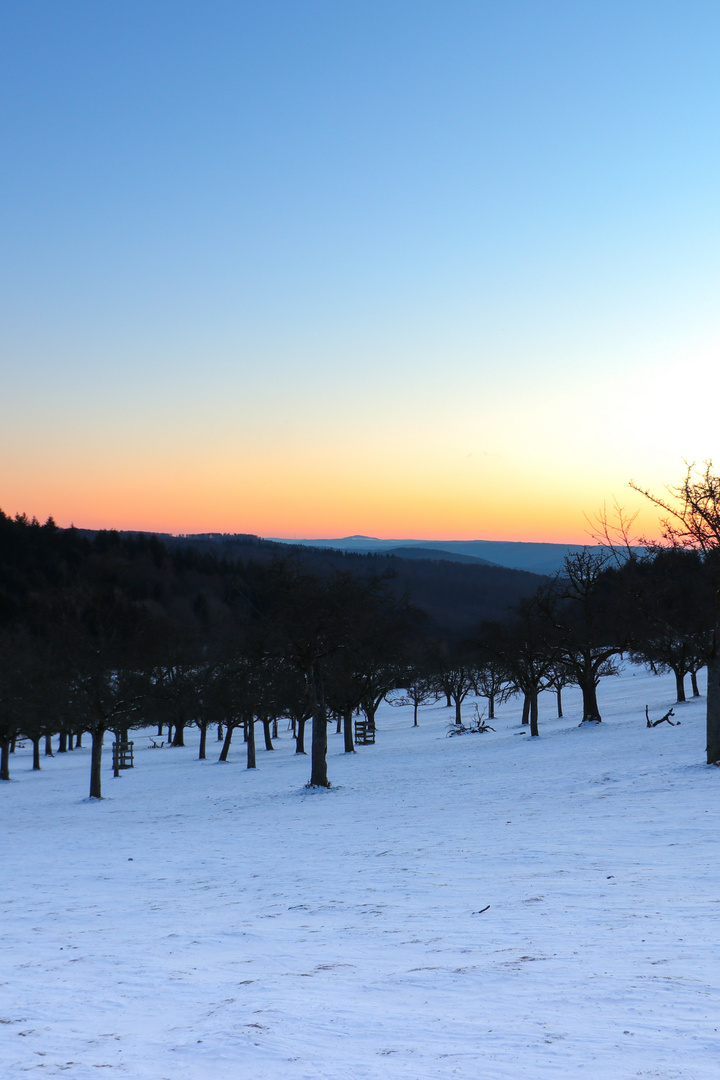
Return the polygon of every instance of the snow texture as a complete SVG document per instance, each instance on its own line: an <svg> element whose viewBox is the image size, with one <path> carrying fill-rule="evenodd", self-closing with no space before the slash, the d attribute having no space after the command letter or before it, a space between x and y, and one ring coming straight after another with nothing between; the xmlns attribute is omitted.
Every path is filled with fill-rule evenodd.
<svg viewBox="0 0 720 1080"><path fill-rule="evenodd" d="M341 736L330 734L330 790L308 790L309 758L296 756L290 734L284 729L273 753L258 750L258 771L246 771L241 736L227 764L197 761L196 731L185 749L151 749L150 739L136 734L136 768L113 780L108 747L103 769L106 800L88 802L89 749L43 759L43 772L32 774L29 743L12 757L13 780L1 786L2 826L0 1017L0 1076L126 1077L137 1080L542 1080L546 1078L712 1080L718 1076L720 1009L717 950L720 883L716 842L720 770L704 766L704 699L674 707L681 726L646 729L644 706L655 720L673 703L673 680L632 668L600 685L603 724L579 727L579 693L566 690L566 720L554 720L554 696L542 695L539 740L521 731L517 698L499 709L495 733L445 737L451 712L442 703L420 710L420 728L411 727L411 708L382 708L376 744L344 756Z"/></svg>

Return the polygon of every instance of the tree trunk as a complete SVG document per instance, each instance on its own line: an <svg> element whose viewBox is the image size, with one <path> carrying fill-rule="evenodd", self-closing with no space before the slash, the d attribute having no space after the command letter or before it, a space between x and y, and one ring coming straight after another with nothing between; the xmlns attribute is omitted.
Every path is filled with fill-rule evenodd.
<svg viewBox="0 0 720 1080"><path fill-rule="evenodd" d="M157 735L158 737L162 737L164 728L163 722L159 722L157 725Z"/></svg>
<svg viewBox="0 0 720 1080"><path fill-rule="evenodd" d="M76 734L75 743L75 748L82 748L82 731L78 731Z"/></svg>
<svg viewBox="0 0 720 1080"><path fill-rule="evenodd" d="M296 752L296 754L305 754L304 743L306 720L307 719L303 718L297 721Z"/></svg>
<svg viewBox="0 0 720 1080"><path fill-rule="evenodd" d="M530 720L531 736L539 736L538 721L538 694L535 690L530 696Z"/></svg>
<svg viewBox="0 0 720 1080"><path fill-rule="evenodd" d="M557 687L556 691L557 709L557 719L563 718L562 697L562 687Z"/></svg>
<svg viewBox="0 0 720 1080"><path fill-rule="evenodd" d="M172 741L172 747L185 747L184 738L184 733L185 721L181 717L176 724L174 737Z"/></svg>
<svg viewBox="0 0 720 1080"><path fill-rule="evenodd" d="M330 787L327 771L327 747L328 743L327 732L327 713L322 682L316 672L314 663L310 663L307 674L307 684L311 693L312 715L311 754L311 775L308 786Z"/></svg>
<svg viewBox="0 0 720 1080"><path fill-rule="evenodd" d="M495 714L495 694L491 692L488 696L488 719L492 720L496 719Z"/></svg>
<svg viewBox="0 0 720 1080"><path fill-rule="evenodd" d="M0 743L0 781L10 781L9 768L9 763L10 739L3 739Z"/></svg>
<svg viewBox="0 0 720 1080"><path fill-rule="evenodd" d="M61 730L59 734L58 753L63 753L67 752L67 730Z"/></svg>
<svg viewBox="0 0 720 1080"><path fill-rule="evenodd" d="M45 756L54 757L52 746L52 739L51 735L45 735Z"/></svg>
<svg viewBox="0 0 720 1080"><path fill-rule="evenodd" d="M233 731L234 730L232 725L228 724L226 729L226 733L225 737L219 758L219 761L225 762L227 759L231 742Z"/></svg>
<svg viewBox="0 0 720 1080"><path fill-rule="evenodd" d="M274 748L271 738L271 721L267 718L262 720L264 736L265 750L272 751Z"/></svg>
<svg viewBox="0 0 720 1080"><path fill-rule="evenodd" d="M368 729L374 733L376 732L376 721L375 721L377 706L370 704L362 708L368 724Z"/></svg>
<svg viewBox="0 0 720 1080"><path fill-rule="evenodd" d="M523 726L528 725L530 721L530 699L529 695L525 692L523 703L522 718L521 722Z"/></svg>
<svg viewBox="0 0 720 1080"><path fill-rule="evenodd" d="M690 671L692 690L692 696L695 698L700 696L700 693L697 680L697 670L694 669Z"/></svg>
<svg viewBox="0 0 720 1080"><path fill-rule="evenodd" d="M707 741L707 764L714 764L720 762L720 654L716 644L707 664L707 708L706 719Z"/></svg>
<svg viewBox="0 0 720 1080"><path fill-rule="evenodd" d="M345 753L351 753L355 752L353 736L353 722L352 709L347 709L343 715L344 749Z"/></svg>
<svg viewBox="0 0 720 1080"><path fill-rule="evenodd" d="M330 787L327 771L327 720L324 703L320 701L315 704L312 720L311 765L311 775L309 786L315 786Z"/></svg>
<svg viewBox="0 0 720 1080"><path fill-rule="evenodd" d="M223 735L223 727L221 723L218 723L217 730L217 741L222 741L224 736Z"/></svg>
<svg viewBox="0 0 720 1080"><path fill-rule="evenodd" d="M458 727L462 725L462 717L461 713L462 701L462 697L458 696L454 696L455 714L455 723Z"/></svg>
<svg viewBox="0 0 720 1080"><path fill-rule="evenodd" d="M41 767L40 762L40 745L41 737L37 736L32 738L33 746L33 763L32 767L33 771L39 771Z"/></svg>
<svg viewBox="0 0 720 1080"><path fill-rule="evenodd" d="M449 708L453 705L452 704L451 695L446 691L445 690L446 702L446 707Z"/></svg>
<svg viewBox="0 0 720 1080"><path fill-rule="evenodd" d="M246 722L245 727L247 750L247 769L256 769L256 755L255 732L255 721L252 717Z"/></svg>
<svg viewBox="0 0 720 1080"><path fill-rule="evenodd" d="M277 739L279 738L278 729L278 719L279 718L275 717L272 723L272 738Z"/></svg>
<svg viewBox="0 0 720 1080"><path fill-rule="evenodd" d="M200 727L199 760L205 760L206 758L207 723L202 723Z"/></svg>
<svg viewBox="0 0 720 1080"><path fill-rule="evenodd" d="M418 718L419 704L417 700L414 703L413 726L419 726L418 722Z"/></svg>
<svg viewBox="0 0 720 1080"><path fill-rule="evenodd" d="M113 760L113 778L120 778L120 750L123 739L121 730L116 729L114 733Z"/></svg>
<svg viewBox="0 0 720 1080"><path fill-rule="evenodd" d="M673 672L675 676L676 686L677 703L686 703L686 698L684 686L684 672L679 668L672 668Z"/></svg>
<svg viewBox="0 0 720 1080"><path fill-rule="evenodd" d="M68 751L73 751L74 747L74 732L71 730L68 731L67 748Z"/></svg>
<svg viewBox="0 0 720 1080"><path fill-rule="evenodd" d="M583 698L583 722L588 721L601 722L601 717L599 711L597 700L597 686L594 677L589 676L582 682L581 687Z"/></svg>
<svg viewBox="0 0 720 1080"><path fill-rule="evenodd" d="M343 729L343 719L342 714L339 712L335 714L336 728L336 734L341 734Z"/></svg>
<svg viewBox="0 0 720 1080"><path fill-rule="evenodd" d="M102 799L101 784L101 772L103 741L103 730L92 730L91 768L90 789L89 798Z"/></svg>

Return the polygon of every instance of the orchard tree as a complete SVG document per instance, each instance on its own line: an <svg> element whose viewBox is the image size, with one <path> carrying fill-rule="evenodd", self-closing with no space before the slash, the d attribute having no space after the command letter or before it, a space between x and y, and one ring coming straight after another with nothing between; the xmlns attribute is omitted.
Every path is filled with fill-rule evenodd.
<svg viewBox="0 0 720 1080"><path fill-rule="evenodd" d="M295 563L283 562L271 567L264 602L267 612L267 643L296 670L303 680L312 717L311 774L308 786L330 787L327 770L327 736L328 708L326 685L341 673L362 685L361 705L377 692L386 667L399 649L413 617L404 599L394 596L386 576L364 578L336 571L324 577L310 575Z"/></svg>
<svg viewBox="0 0 720 1080"><path fill-rule="evenodd" d="M462 726L462 706L466 698L476 691L477 657L474 649L468 642L453 640L434 640L428 644L429 665L432 672L433 685L437 697L445 696L447 708L454 707L455 712L454 723L458 726Z"/></svg>
<svg viewBox="0 0 720 1080"><path fill-rule="evenodd" d="M449 695L455 711L454 722L458 727L462 726L462 705L468 696L476 692L476 669L471 659L459 653L443 673L441 685L444 692Z"/></svg>
<svg viewBox="0 0 720 1080"><path fill-rule="evenodd" d="M720 477L714 473L712 461L706 461L702 470L697 470L694 464L687 465L685 476L678 485L667 487L667 496L659 497L631 482L630 486L651 501L663 514L661 521L664 540L669 547L681 549L696 549L701 553L712 591L714 609L707 653L707 667L708 671L706 729L707 738L706 757L708 764L720 764Z"/></svg>
<svg viewBox="0 0 720 1080"><path fill-rule="evenodd" d="M20 628L3 628L0 634L0 781L10 781L10 752L16 738L22 734L27 716L26 699L32 643L26 633Z"/></svg>
<svg viewBox="0 0 720 1080"><path fill-rule="evenodd" d="M103 743L106 732L115 731L118 735L144 720L144 711L150 698L151 688L150 668L146 662L148 640L152 640L155 621L142 606L134 604L110 587L100 584L77 589L57 613L55 649L66 674L67 698L65 705L77 718L78 729L92 734L90 798L102 798L101 768Z"/></svg>
<svg viewBox="0 0 720 1080"><path fill-rule="evenodd" d="M550 591L543 588L533 597L520 603L511 618L502 623L486 623L482 626L478 649L482 663L493 662L506 672L512 688L524 695L524 712L529 720L531 736L539 736L538 713L538 694L547 687L558 660L554 631L553 608L554 600Z"/></svg>
<svg viewBox="0 0 720 1080"><path fill-rule="evenodd" d="M491 657L485 657L484 661L477 667L475 674L475 687L478 694L487 698L488 702L488 720L494 720L496 703L505 701L511 690L511 684L504 666Z"/></svg>
<svg viewBox="0 0 720 1080"><path fill-rule="evenodd" d="M676 548L650 548L645 556L627 561L616 573L626 595L626 618L630 639L630 653L634 660L649 664L656 673L672 672L675 677L678 703L686 701L684 679L689 673L693 680L693 693L698 697L696 672L705 665L714 616L713 592L701 551Z"/></svg>
<svg viewBox="0 0 720 1080"><path fill-rule="evenodd" d="M423 705L432 704L438 700L438 692L436 683L431 674L421 668L411 668L404 678L401 695L389 699L390 704L396 707L413 706L413 726L419 726L418 719L419 708Z"/></svg>
<svg viewBox="0 0 720 1080"><path fill-rule="evenodd" d="M622 624L617 591L610 588L605 572L609 563L608 553L594 553L585 548L580 551L568 554L554 582L554 592L557 602L549 618L554 624L553 640L557 664L566 676L566 680L578 685L582 691L583 709L582 721L601 722L596 690L602 677L617 674L619 670L615 659L623 650ZM547 684L556 688L557 668Z"/></svg>
<svg viewBox="0 0 720 1080"><path fill-rule="evenodd" d="M281 716L286 716L292 727L293 736L296 744L296 754L305 754L304 740L306 723L312 718L312 711L309 704L309 694L306 677L281 657L276 677L278 711Z"/></svg>

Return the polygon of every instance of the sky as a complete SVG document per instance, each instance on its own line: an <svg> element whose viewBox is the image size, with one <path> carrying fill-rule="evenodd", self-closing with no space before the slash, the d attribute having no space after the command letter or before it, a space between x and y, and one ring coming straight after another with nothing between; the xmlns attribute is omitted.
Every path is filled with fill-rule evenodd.
<svg viewBox="0 0 720 1080"><path fill-rule="evenodd" d="M685 463L716 458L720 338L720 6L713 0L388 0L0 0L0 372L0 508L70 525L176 532L243 532L288 537L372 536L589 542L588 519L616 500L630 512L641 505L628 480L657 492L683 478ZM651 534L657 516L644 505L636 528Z"/></svg>

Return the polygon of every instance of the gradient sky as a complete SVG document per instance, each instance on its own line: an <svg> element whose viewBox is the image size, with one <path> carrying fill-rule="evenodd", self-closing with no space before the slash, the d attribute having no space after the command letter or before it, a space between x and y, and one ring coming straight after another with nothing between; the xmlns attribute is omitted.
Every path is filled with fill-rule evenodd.
<svg viewBox="0 0 720 1080"><path fill-rule="evenodd" d="M717 457L720 368L720 5L714 0L65 0L1 0L0 5L0 180L1 508L77 525L169 531L235 531L290 537L347 535L586 541L589 516L614 498L633 509L630 478L657 490L682 478L684 461Z"/></svg>

